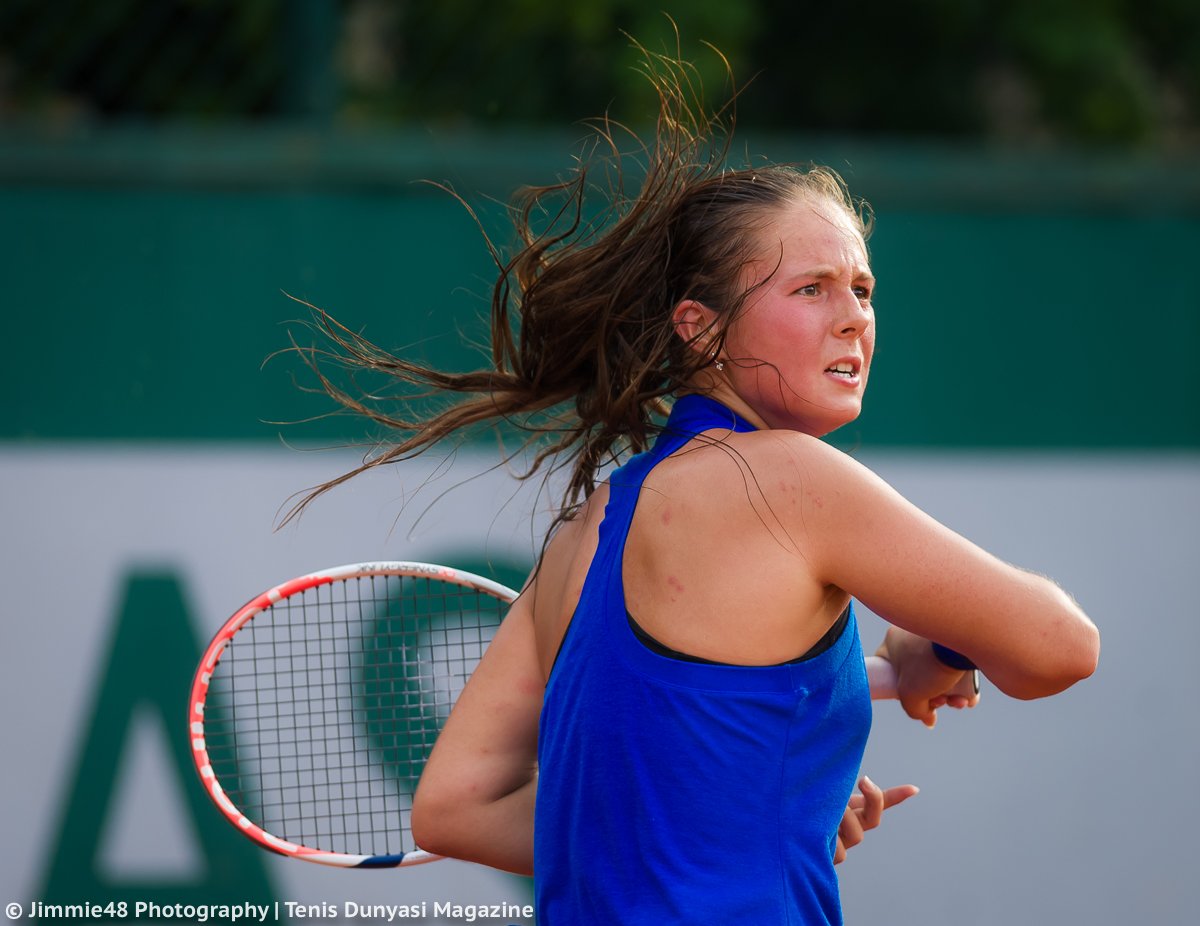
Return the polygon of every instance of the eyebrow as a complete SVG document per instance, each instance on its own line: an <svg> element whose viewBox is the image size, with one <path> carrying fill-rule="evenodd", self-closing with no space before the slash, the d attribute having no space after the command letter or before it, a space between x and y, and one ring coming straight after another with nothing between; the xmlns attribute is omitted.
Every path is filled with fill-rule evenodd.
<svg viewBox="0 0 1200 926"><path fill-rule="evenodd" d="M818 266L787 275L787 281L803 278L815 278L822 279L835 278L841 275L838 268L827 266ZM868 270L859 270L853 277L854 282L867 280L875 283L876 277Z"/></svg>

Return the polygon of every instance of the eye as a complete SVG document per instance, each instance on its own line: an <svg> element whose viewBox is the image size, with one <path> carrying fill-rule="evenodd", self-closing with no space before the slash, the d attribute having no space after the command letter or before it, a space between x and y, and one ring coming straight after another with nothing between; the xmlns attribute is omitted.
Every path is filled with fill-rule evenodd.
<svg viewBox="0 0 1200 926"><path fill-rule="evenodd" d="M821 287L816 283L812 283L801 287L796 290L796 294L808 297L814 297L818 295Z"/></svg>
<svg viewBox="0 0 1200 926"><path fill-rule="evenodd" d="M870 302L872 295L872 289L868 286L857 286L853 288L856 295L862 302Z"/></svg>

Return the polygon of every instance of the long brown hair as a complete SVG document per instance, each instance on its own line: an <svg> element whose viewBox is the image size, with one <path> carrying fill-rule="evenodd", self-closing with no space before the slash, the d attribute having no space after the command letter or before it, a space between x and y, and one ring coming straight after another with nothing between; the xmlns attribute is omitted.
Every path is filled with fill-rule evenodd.
<svg viewBox="0 0 1200 926"><path fill-rule="evenodd" d="M510 209L518 243L507 258L479 226L499 272L491 293L490 367L467 373L442 372L389 353L317 309L314 322L332 344L326 349L296 347L335 402L399 435L356 468L311 490L288 512L285 523L319 495L364 471L417 456L447 436L482 423L509 423L523 431L533 452L522 476L526 479L546 466L570 470L556 523L592 492L601 466L647 448L668 408L667 397L679 391L722 350L725 329L752 293L739 283L744 265L755 256L756 233L769 224L773 211L800 197L827 200L844 209L866 235L870 220L864 204L853 201L839 175L824 167L769 166L727 169L736 90L725 107L708 111L689 63L643 50L643 72L659 96L655 136L648 143L606 117L594 124L595 144L566 180L517 192ZM329 361L350 369L379 372L419 394L463 397L431 412L410 397L389 404L339 388L321 369ZM677 335L670 315L684 298L700 301L719 312L715 326L686 342ZM626 193L630 160L644 167L636 194ZM597 194L604 200L598 218L589 218ZM626 139L636 142L632 154L620 150Z"/></svg>

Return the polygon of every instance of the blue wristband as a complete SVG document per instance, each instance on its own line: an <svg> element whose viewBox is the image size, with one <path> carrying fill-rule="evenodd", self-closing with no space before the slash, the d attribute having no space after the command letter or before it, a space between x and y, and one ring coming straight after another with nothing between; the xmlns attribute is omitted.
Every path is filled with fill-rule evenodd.
<svg viewBox="0 0 1200 926"><path fill-rule="evenodd" d="M965 656L940 644L933 642L932 647L934 656L945 665L951 668L964 671L975 670L978 666Z"/></svg>

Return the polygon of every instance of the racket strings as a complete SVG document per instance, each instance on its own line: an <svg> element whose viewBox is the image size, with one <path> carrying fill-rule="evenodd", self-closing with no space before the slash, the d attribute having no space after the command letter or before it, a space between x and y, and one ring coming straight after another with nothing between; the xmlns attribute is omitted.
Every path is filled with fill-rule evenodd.
<svg viewBox="0 0 1200 926"><path fill-rule="evenodd" d="M248 818L272 835L315 849L359 855L390 855L414 850L409 823L412 794L439 730L509 605L484 592L426 577L366 576L332 582L283 599L248 622L232 639L214 670L206 708L205 735L212 768L230 799Z"/></svg>

